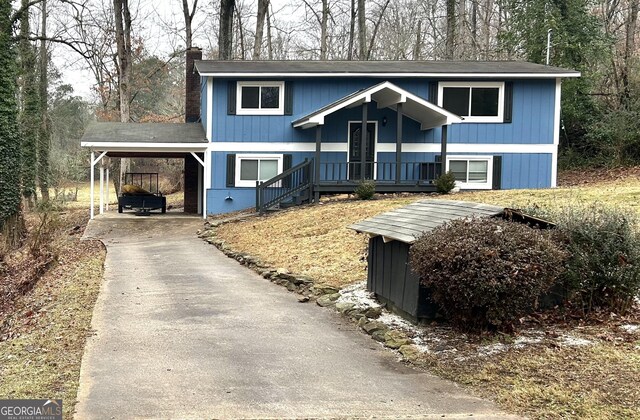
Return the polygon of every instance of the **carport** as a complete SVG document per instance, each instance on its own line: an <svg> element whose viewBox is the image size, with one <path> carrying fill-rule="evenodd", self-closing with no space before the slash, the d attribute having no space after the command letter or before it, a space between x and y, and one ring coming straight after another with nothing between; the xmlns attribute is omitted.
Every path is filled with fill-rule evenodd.
<svg viewBox="0 0 640 420"><path fill-rule="evenodd" d="M90 217L94 219L95 187L95 166L99 165L100 172L99 203L99 215L108 210L106 197L109 186L109 169L104 164L104 157L119 158L171 158L184 159L184 205L185 213L198 213L206 217L206 199L207 179L210 183L210 158L207 152L208 142L201 123L138 123L96 122L89 126L81 140L81 146L90 149L91 154L90 161L90 198L91 202Z"/></svg>

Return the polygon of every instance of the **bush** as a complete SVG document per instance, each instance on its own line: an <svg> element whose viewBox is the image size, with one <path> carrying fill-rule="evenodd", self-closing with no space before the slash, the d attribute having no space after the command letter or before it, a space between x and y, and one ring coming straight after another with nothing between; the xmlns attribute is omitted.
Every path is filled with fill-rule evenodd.
<svg viewBox="0 0 640 420"><path fill-rule="evenodd" d="M455 188L455 175L450 171L442 175L437 178L434 182L438 193L443 194L447 194Z"/></svg>
<svg viewBox="0 0 640 420"><path fill-rule="evenodd" d="M375 194L375 188L376 186L374 180L361 180L355 188L354 192L357 197L362 200L367 200L372 199Z"/></svg>
<svg viewBox="0 0 640 420"><path fill-rule="evenodd" d="M564 277L569 298L579 305L587 312L599 307L623 313L631 307L635 297L640 294L640 237L637 230L639 220L633 211L616 208L609 208L599 205L567 207L544 216L557 223L558 229L564 236L570 255Z"/></svg>
<svg viewBox="0 0 640 420"><path fill-rule="evenodd" d="M453 221L422 236L411 246L410 263L414 271L420 275L422 284L431 290L433 300L453 324L465 330L502 329L511 328L515 320L537 308L539 297L553 286L562 271L566 253L551 237L551 232L537 230L524 225L499 219L473 219Z"/></svg>

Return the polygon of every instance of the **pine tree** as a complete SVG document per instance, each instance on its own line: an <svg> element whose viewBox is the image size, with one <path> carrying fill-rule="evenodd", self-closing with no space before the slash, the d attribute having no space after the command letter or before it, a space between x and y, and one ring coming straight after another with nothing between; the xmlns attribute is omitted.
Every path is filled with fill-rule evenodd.
<svg viewBox="0 0 640 420"><path fill-rule="evenodd" d="M20 237L22 232L20 177L21 167L20 139L18 133L16 91L16 63L15 50L12 39L11 1L0 1L0 8L0 226L3 230L6 240L10 245L14 245Z"/></svg>

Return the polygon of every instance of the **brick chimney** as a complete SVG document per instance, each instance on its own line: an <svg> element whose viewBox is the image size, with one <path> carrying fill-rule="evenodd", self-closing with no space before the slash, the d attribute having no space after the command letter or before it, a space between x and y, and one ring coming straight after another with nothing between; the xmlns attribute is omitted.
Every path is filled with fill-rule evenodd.
<svg viewBox="0 0 640 420"><path fill-rule="evenodd" d="M186 67L185 90L185 122L197 122L200 118L200 77L194 67L194 60L202 60L202 50L196 47L192 47L186 51Z"/></svg>

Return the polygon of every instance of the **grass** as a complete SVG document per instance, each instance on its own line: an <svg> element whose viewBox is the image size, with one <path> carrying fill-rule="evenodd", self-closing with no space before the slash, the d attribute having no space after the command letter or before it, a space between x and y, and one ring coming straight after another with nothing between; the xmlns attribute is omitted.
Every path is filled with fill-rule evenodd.
<svg viewBox="0 0 640 420"><path fill-rule="evenodd" d="M431 369L440 375L466 385L477 394L494 399L505 410L541 419L556 418L602 419L607 418L640 418L640 341L638 337L622 342L600 338L610 327L605 323L600 326L599 332L592 337L593 345L566 347L531 345L489 357L460 360L442 359L429 362ZM216 234L232 249L253 255L274 267L283 267L295 273L308 275L317 281L340 287L364 280L366 276L367 237L347 228L350 224L383 212L403 206L427 196L406 195L383 197L368 202L342 198L317 205L291 209L260 218L250 218L220 226ZM444 197L448 199L481 202L516 208L536 206L554 208L570 204L585 205L596 202L608 205L629 207L639 211L640 177L617 177L612 179L576 187L541 190L514 190L466 192Z"/></svg>
<svg viewBox="0 0 640 420"><path fill-rule="evenodd" d="M17 299L13 312L0 322L3 339L0 343L0 395L4 398L63 398L64 418L72 419L79 382L80 366L86 340L90 332L91 316L101 283L105 253L103 246L97 241L79 241L82 230L70 234L69 229L75 226L85 226L87 219L86 210L67 210L63 216L63 221L54 239L60 255L57 263L37 281L33 289Z"/></svg>

